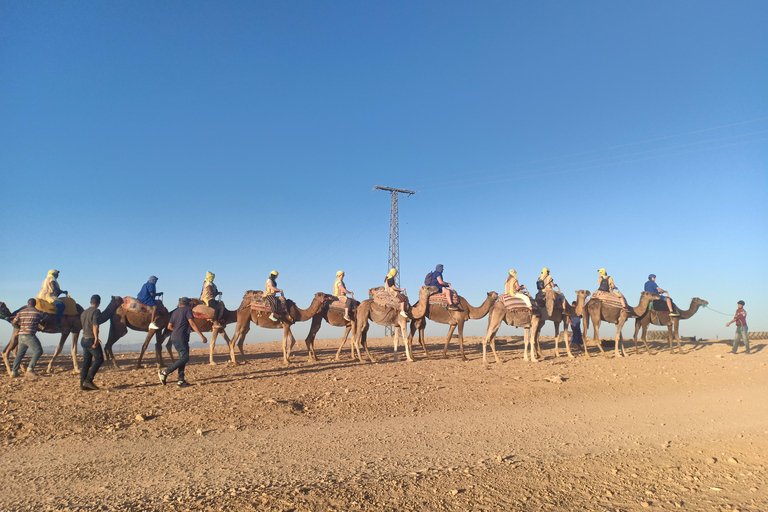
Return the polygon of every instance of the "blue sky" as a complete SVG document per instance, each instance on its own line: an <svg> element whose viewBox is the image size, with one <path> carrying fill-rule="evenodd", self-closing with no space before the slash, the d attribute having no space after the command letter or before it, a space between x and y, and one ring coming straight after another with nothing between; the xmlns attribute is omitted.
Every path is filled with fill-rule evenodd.
<svg viewBox="0 0 768 512"><path fill-rule="evenodd" d="M330 291L336 269L347 271L346 285L364 299L368 288L380 285L387 270L389 195L372 189L377 184L420 191L400 201L401 282L414 296L426 273L443 262L446 277L472 304L480 304L489 290L500 291L511 267L530 288L544 265L571 300L575 289L596 289L597 269L605 266L633 304L651 272L682 306L695 296L709 300L711 308L731 314L738 299L746 300L751 330L766 330L765 270L768 175L768 35L764 28L768 7L764 2L480 2L8 2L0 3L0 171L4 191L0 211L5 227L0 235L0 298L15 309L36 292L50 267L61 270L60 285L83 305L92 293L134 296L152 273L169 298L198 295L207 269L214 272L225 302L233 309L247 289L261 288L270 269L280 270L279 285L304 308L316 291ZM728 318L705 310L681 326L684 335L729 337ZM276 341L279 332L252 329L249 341ZM470 322L467 334L485 333L486 320ZM320 337L339 337L341 330L324 325ZM443 336L447 327L430 325L427 335ZM302 340L308 325L299 325L294 332ZM9 325L2 323L0 337L10 337Z"/></svg>

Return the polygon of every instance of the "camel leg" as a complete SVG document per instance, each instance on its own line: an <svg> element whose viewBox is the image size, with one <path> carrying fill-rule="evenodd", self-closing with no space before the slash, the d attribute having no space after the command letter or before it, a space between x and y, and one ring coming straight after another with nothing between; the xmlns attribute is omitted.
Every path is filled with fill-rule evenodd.
<svg viewBox="0 0 768 512"><path fill-rule="evenodd" d="M599 326L601 322L601 320L600 320L593 322L594 324L594 337L593 339L596 344L604 357L607 358L609 357L605 352L602 347L599 336ZM586 346L585 344L585 348L586 350Z"/></svg>
<svg viewBox="0 0 768 512"><path fill-rule="evenodd" d="M686 352L682 349L681 342L679 335L679 321L680 320L676 321L673 320L674 324L674 332L675 338L677 342L678 348L678 353L681 354L685 354Z"/></svg>
<svg viewBox="0 0 768 512"><path fill-rule="evenodd" d="M52 366L57 356L62 352L64 344L66 340L66 336L63 337L65 338L60 339L59 343L54 351L48 366L48 373L52 373Z"/></svg>
<svg viewBox="0 0 768 512"><path fill-rule="evenodd" d="M453 333L456 327L456 324L453 324L449 325L449 330L448 334L446 338L446 341L444 349L444 353L443 357L447 359L447 350L449 345L452 338ZM462 356L464 356L463 351L463 346L462 349ZM466 358L463 359L466 360Z"/></svg>
<svg viewBox="0 0 768 512"><path fill-rule="evenodd" d="M394 350L394 361L397 362L399 361L398 350L398 331L399 327L395 325L394 330L393 342Z"/></svg>
<svg viewBox="0 0 768 512"><path fill-rule="evenodd" d="M533 339L529 340L530 362L539 362L537 357L539 341L541 328L544 326L541 323L540 325L535 333ZM524 355L524 360L526 361L528 360Z"/></svg>
<svg viewBox="0 0 768 512"><path fill-rule="evenodd" d="M209 365L216 365L214 358L214 351L217 337L218 333L218 329L212 326L212 331L211 340L209 348Z"/></svg>
<svg viewBox="0 0 768 512"><path fill-rule="evenodd" d="M468 361L468 360L465 355L463 340L463 322L460 322L458 325L459 336L460 350L462 358L462 361Z"/></svg>
<svg viewBox="0 0 768 512"><path fill-rule="evenodd" d="M12 337L7 345L2 352L2 357L9 377L12 373L12 366L9 360L8 355L17 347L18 343L18 328L14 328ZM50 373L50 368L48 369L49 373Z"/></svg>
<svg viewBox="0 0 768 512"><path fill-rule="evenodd" d="M638 356L638 347L637 336L641 326L639 320L636 320L633 337L634 349L634 354Z"/></svg>
<svg viewBox="0 0 768 512"><path fill-rule="evenodd" d="M343 348L347 341L347 335L348 331L346 331L341 343L338 348L337 351L334 361L339 361L340 359L340 354ZM355 347L354 346L354 341L350 339L350 342L352 350L352 358L354 359L355 356L354 351Z"/></svg>
<svg viewBox="0 0 768 512"><path fill-rule="evenodd" d="M153 329L149 329L146 336L143 344L136 365L137 370L142 367L141 364L143 357L148 346L150 341L157 331L157 330ZM115 359L114 364L117 368L117 363Z"/></svg>
<svg viewBox="0 0 768 512"><path fill-rule="evenodd" d="M284 364L290 364L290 352L292 345L289 348L289 343L290 335L289 337L290 329L287 324L284 324L283 331L282 348L283 346Z"/></svg>
<svg viewBox="0 0 768 512"><path fill-rule="evenodd" d="M359 342L362 343L365 349L366 353L369 358L370 362L376 363L377 361L372 355L369 351L369 349L367 343L367 335L368 327L366 327L364 331L363 330L362 335ZM358 351L358 356L359 354L359 345L357 349Z"/></svg>
<svg viewBox="0 0 768 512"><path fill-rule="evenodd" d="M559 350L558 346L559 342L559 334L560 327L559 322L552 322L554 323L555 333L555 347L554 349L555 353L555 357L559 357ZM564 343L567 344L567 341Z"/></svg>
<svg viewBox="0 0 768 512"><path fill-rule="evenodd" d="M250 329L250 324L251 320L249 318L244 325L240 326L241 325L236 326L235 333L232 339L228 342L230 353L231 362L237 365L237 361L235 353L235 345L239 342L241 349L241 353L243 352L242 345L246 336Z"/></svg>
<svg viewBox="0 0 768 512"><path fill-rule="evenodd" d="M415 362L412 356L412 353L409 341L406 336L405 332L407 327L407 322L405 326L400 325L399 331L400 329L400 334L403 340L404 345L406 354L406 358L408 362Z"/></svg>
<svg viewBox="0 0 768 512"><path fill-rule="evenodd" d="M71 349L73 364L73 369L72 373L76 375L80 374L80 369L77 360L77 348L79 335L79 331L75 331L71 333L72 335L72 351ZM62 347L66 338L66 334L62 333Z"/></svg>

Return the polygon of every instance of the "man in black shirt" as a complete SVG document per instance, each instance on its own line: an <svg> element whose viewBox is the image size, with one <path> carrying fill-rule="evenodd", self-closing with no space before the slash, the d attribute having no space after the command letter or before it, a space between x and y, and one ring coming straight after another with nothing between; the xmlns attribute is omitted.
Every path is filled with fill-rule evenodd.
<svg viewBox="0 0 768 512"><path fill-rule="evenodd" d="M90 302L90 307L81 314L81 321L83 329L83 337L81 341L81 345L83 349L83 364L81 369L80 382L80 386L82 390L98 390L99 388L93 383L93 379L102 364L104 360L103 353L99 336L99 318L101 313L98 308L100 304L100 295L92 295Z"/></svg>
<svg viewBox="0 0 768 512"><path fill-rule="evenodd" d="M177 351L179 356L176 362L171 365L164 371L161 370L158 374L161 383L166 386L167 376L178 369L178 378L177 387L182 388L190 386L185 380L185 368L189 360L189 341L190 331L193 330L200 335L204 343L207 343L207 339L201 332L194 322L194 316L191 309L187 306L189 301L187 297L182 297L179 301L179 307L172 312L168 324L168 329L172 331L171 338L174 347Z"/></svg>

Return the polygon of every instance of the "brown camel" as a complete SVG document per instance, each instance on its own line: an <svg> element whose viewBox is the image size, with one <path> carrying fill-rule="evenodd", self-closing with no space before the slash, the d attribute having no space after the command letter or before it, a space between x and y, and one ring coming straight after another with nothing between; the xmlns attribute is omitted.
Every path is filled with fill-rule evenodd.
<svg viewBox="0 0 768 512"><path fill-rule="evenodd" d="M383 306L374 302L373 299L367 299L358 306L356 317L356 328L351 347L353 360L356 356L361 361L360 345L362 344L370 360L376 362L375 358L370 354L367 344L367 335L370 320L379 325L394 327L395 329L393 340L394 350L394 361L398 361L398 329L403 339L407 360L413 363L411 339L405 340L408 319L399 314L400 308ZM421 286L419 293L419 301L409 310L410 318L421 319L426 314L429 295L436 292L438 288L431 286ZM337 351L337 359L346 341L343 340ZM422 340L422 347L429 358L426 347ZM369 290L369 294L373 293L376 289Z"/></svg>
<svg viewBox="0 0 768 512"><path fill-rule="evenodd" d="M314 341L324 319L330 325L338 327L345 327L342 343L336 355L335 360L338 361L341 348L346 342L350 332L354 332L356 315L355 310L350 310L350 321L344 320L344 310L330 309L330 306L336 298L332 295L326 294L322 307L318 313L312 317L310 329L305 341L311 361L317 361L314 348ZM346 300L354 300L349 298Z"/></svg>
<svg viewBox="0 0 768 512"><path fill-rule="evenodd" d="M571 344L568 338L568 332L571 316L583 316L587 298L592 294L587 290L576 290L577 295L576 306L575 308L565 299L565 310L558 308L554 308L551 317L542 317L536 336L536 343L537 351L539 348L539 337L542 326L548 320L552 320L555 325L555 342L554 353L555 357L560 357L559 348L560 335L559 331L560 321L563 325L564 343L569 358L574 357L571 351ZM544 315L546 315L546 311L543 311ZM543 310L539 307L539 311Z"/></svg>
<svg viewBox="0 0 768 512"><path fill-rule="evenodd" d="M253 298L257 297L262 293L251 290L246 293L240 306L237 311L237 323L235 333L229 345L231 361L236 364L235 345L237 344L243 359L245 355L243 348L245 337L249 331L251 321L260 327L271 329L283 329L282 345L284 362L290 364L290 353L295 343L295 339L291 331L291 326L297 322L303 322L311 319L320 312L326 301L326 294L320 292L316 293L309 307L305 310L298 307L291 299L285 299L288 313L276 322L269 319L270 314L255 310L250 307ZM307 346L310 359L315 360L314 347Z"/></svg>
<svg viewBox="0 0 768 512"><path fill-rule="evenodd" d="M616 346L615 351L616 357L622 357L626 355L621 342L622 338L621 329L631 313L638 317L642 315L646 310L651 300L660 300L660 296L647 292L642 292L641 295L639 305L628 311L618 307L606 305L601 301L593 298L586 304L587 312L584 316L584 344L585 356L589 357L587 339L587 331L589 326L590 318L593 323L593 340L597 345L603 355L607 358L607 354L603 349L599 337L599 327L602 320L617 325L617 333L615 339Z"/></svg>
<svg viewBox="0 0 768 512"><path fill-rule="evenodd" d="M530 345L530 356L532 361L537 361L534 349L533 337L531 339L531 328L536 333L541 319L541 315L536 315L526 308L522 308L511 310L507 310L501 301L497 301L490 309L487 333L483 340L483 363L488 365L487 358L487 344L490 343L491 347L496 363L501 363L495 348L495 340L497 332L503 322L515 327L524 327L524 360L528 362L528 350Z"/></svg>
<svg viewBox="0 0 768 512"><path fill-rule="evenodd" d="M635 354L638 354L637 343L637 335L642 326L642 340L648 353L654 355L647 343L647 331L650 324L667 327L670 347L670 352L674 354L673 347L673 336L677 343L678 351L681 355L685 353L681 347L679 335L679 320L691 318L701 306L707 307L708 302L699 298L692 298L690 306L688 310L679 310L680 316L670 316L668 312L647 311L640 317L636 319L634 334L633 338L634 342Z"/></svg>
<svg viewBox="0 0 768 512"><path fill-rule="evenodd" d="M447 359L447 351L454 331L458 326L459 341L462 360L467 361L464 350L463 326L466 321L472 319L480 319L486 316L498 298L497 292L488 292L487 297L481 306L476 308L470 305L466 299L459 295L460 310L450 310L446 308L438 306L428 306L426 314L423 318L416 319L411 323L410 340L418 328L419 334L419 340L423 347L425 346L423 341L427 318L435 322L449 325L449 330L444 349L443 357Z"/></svg>
<svg viewBox="0 0 768 512"><path fill-rule="evenodd" d="M156 323L160 329L150 329L151 317L150 312L133 309L125 310L122 306L117 309L110 320L110 328L107 342L104 347L105 358L111 368L117 368L118 364L112 349L114 344L128 333L128 329L147 333L136 367L140 369L143 356L151 338L156 336L156 350L158 361L158 366L162 365L162 353L163 331L167 325L171 313L164 307L162 301L158 300ZM169 341L168 350L172 358Z"/></svg>
<svg viewBox="0 0 768 512"><path fill-rule="evenodd" d="M56 324L56 315L54 314L48 316L43 323L43 328L40 332L52 334L60 334L60 341L52 356L47 369L47 373L53 373L52 366L55 359L61 352L68 336L72 333L72 345L73 373L79 373L79 366L77 362L77 343L82 327L80 316L84 310L79 304L77 306L78 315L63 315L60 329ZM105 310L101 312L98 323L102 324L108 320L122 303L122 298L113 296L110 301ZM18 328L14 326L12 337L2 353L3 360L10 376L11 368L8 358L8 354L15 349L18 343ZM5 320L12 321L11 316Z"/></svg>

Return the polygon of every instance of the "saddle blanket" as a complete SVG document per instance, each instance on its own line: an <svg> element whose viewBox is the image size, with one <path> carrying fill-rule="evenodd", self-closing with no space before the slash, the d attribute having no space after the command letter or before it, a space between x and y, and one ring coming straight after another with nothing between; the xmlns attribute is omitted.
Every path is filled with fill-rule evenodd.
<svg viewBox="0 0 768 512"><path fill-rule="evenodd" d="M60 299L65 305L64 315L79 315L79 314L75 300L69 297L61 297ZM43 299L38 298L36 301L36 309L48 314L57 314L57 308L51 303Z"/></svg>
<svg viewBox="0 0 768 512"><path fill-rule="evenodd" d="M271 314L271 309L267 301L263 295L263 291L257 291L249 290L245 295L244 302L247 302L246 299L250 299L250 308L253 310L266 313ZM286 314L287 310L286 301L284 296L277 296L278 306L278 313Z"/></svg>
<svg viewBox="0 0 768 512"><path fill-rule="evenodd" d="M524 309L528 309L528 307L523 299L505 293L499 297L506 310Z"/></svg>
<svg viewBox="0 0 768 512"><path fill-rule="evenodd" d="M437 292L430 295L428 300L430 305L434 305L447 308L447 304L448 304L443 292ZM450 290L451 297L454 304L459 304L458 293L454 290Z"/></svg>
<svg viewBox="0 0 768 512"><path fill-rule="evenodd" d="M188 307L192 309L194 318L197 318L207 320L213 320L215 312L214 309L204 304L202 300L198 299L189 299ZM224 308L224 303L219 300L220 307Z"/></svg>
<svg viewBox="0 0 768 512"><path fill-rule="evenodd" d="M536 296L535 301L537 305L542 307L546 307L546 300L545 295L543 291L539 291ZM555 296L554 305L555 308L562 308L563 301L565 300L564 294L555 292Z"/></svg>
<svg viewBox="0 0 768 512"><path fill-rule="evenodd" d="M329 304L328 309L330 310L342 312L344 312L346 307L347 301L347 297L343 300L339 299L340 298L336 298Z"/></svg>
<svg viewBox="0 0 768 512"><path fill-rule="evenodd" d="M620 296L614 292L608 292L597 290L592 295L593 298L601 301L606 305L619 308L623 308L624 306L621 296Z"/></svg>
<svg viewBox="0 0 768 512"><path fill-rule="evenodd" d="M648 311L663 312L669 313L669 309L665 299L660 300L654 300L650 302L648 307ZM672 300L672 304L675 311L680 311L676 304Z"/></svg>
<svg viewBox="0 0 768 512"><path fill-rule="evenodd" d="M373 300L375 304L383 307L396 308L400 308L400 303L405 301L405 297L401 295L394 295L387 292L383 286L381 287L373 288L369 290L369 298Z"/></svg>

